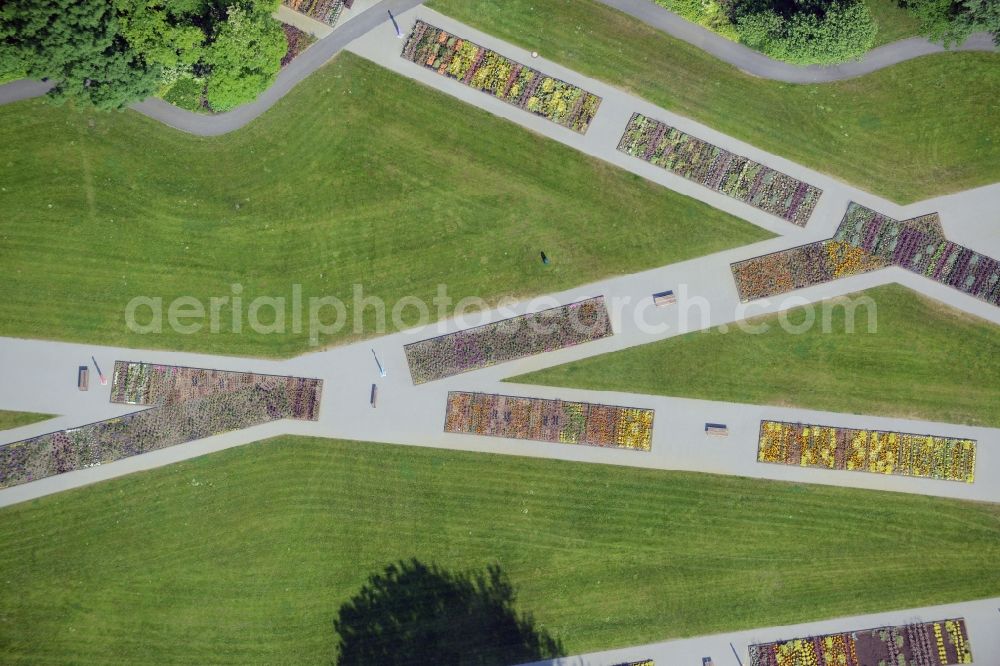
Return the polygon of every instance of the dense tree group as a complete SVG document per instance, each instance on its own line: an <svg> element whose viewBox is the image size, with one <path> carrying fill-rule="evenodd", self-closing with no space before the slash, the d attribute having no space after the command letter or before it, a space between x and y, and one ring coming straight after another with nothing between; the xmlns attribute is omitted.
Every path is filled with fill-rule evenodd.
<svg viewBox="0 0 1000 666"><path fill-rule="evenodd" d="M839 62L860 57L874 45L877 26L871 13L862 0L732 0L727 6L730 17L742 42L775 58L799 64L819 64Z"/></svg>
<svg viewBox="0 0 1000 666"><path fill-rule="evenodd" d="M984 31L992 33L995 43L1000 47L1000 0L902 0L901 4L920 20L921 32L933 40L949 45L961 43L973 32Z"/></svg>
<svg viewBox="0 0 1000 666"><path fill-rule="evenodd" d="M706 0L679 0L679 2L701 2L700 9L688 13L706 14L706 7L713 7L720 18L718 30L772 57L797 64L830 64L862 57L874 44L878 26L865 0ZM1000 0L896 0L920 21L920 32L934 41L949 46L963 42L972 32L983 31L991 32L996 43L1000 46Z"/></svg>
<svg viewBox="0 0 1000 666"><path fill-rule="evenodd" d="M152 94L186 75L206 80L206 96L214 110L222 111L251 100L272 82L286 48L280 24L271 18L278 0L238 0L230 5L223 0L20 0L5 0L0 6L0 79L23 76L54 81L53 98L82 100L101 108L119 108Z"/></svg>

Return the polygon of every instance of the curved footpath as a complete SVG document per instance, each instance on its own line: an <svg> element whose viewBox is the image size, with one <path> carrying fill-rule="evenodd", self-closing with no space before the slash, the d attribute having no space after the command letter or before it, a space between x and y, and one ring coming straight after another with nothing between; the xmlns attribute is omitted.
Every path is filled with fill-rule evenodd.
<svg viewBox="0 0 1000 666"><path fill-rule="evenodd" d="M327 37L318 41L280 71L274 83L253 102L224 113L209 115L192 112L175 106L157 98L150 98L132 105L129 108L177 129L199 136L217 136L240 129L269 109L296 85L321 67L349 43L383 24L385 29L392 31L387 12L402 13L421 4L421 0L383 0L334 31ZM0 86L0 105L44 95L54 84L31 80L20 80Z"/></svg>
<svg viewBox="0 0 1000 666"><path fill-rule="evenodd" d="M751 75L791 83L811 83L828 82L857 77L915 58L948 50L923 38L909 38L874 49L859 61L830 66L800 66L772 59L752 49L726 39L647 0L598 0L603 3L697 47ZM301 54L279 73L274 83L253 102L221 114L206 115L179 108L155 97L129 106L134 110L177 129L200 136L217 136L239 129L269 109L298 83L318 69L351 42L388 21L388 11L398 14L421 5L423 0L383 0L334 31ZM0 86L0 105L41 96L50 90L53 84L34 80L19 80ZM996 51L989 33L975 33L963 44L953 49L957 51Z"/></svg>
<svg viewBox="0 0 1000 666"><path fill-rule="evenodd" d="M649 0L597 0L604 4L640 20L676 38L691 44L753 76L790 83L818 83L835 81L857 77L921 56L949 51L996 51L990 33L976 33L960 46L948 50L921 37L904 39L870 50L862 60L828 66L815 65L801 66L772 59L759 52L725 38L655 4Z"/></svg>

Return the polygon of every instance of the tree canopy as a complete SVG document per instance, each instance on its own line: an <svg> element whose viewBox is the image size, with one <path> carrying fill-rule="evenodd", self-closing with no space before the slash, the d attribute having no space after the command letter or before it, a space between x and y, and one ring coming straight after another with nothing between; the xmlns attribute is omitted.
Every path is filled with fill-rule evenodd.
<svg viewBox="0 0 1000 666"><path fill-rule="evenodd" d="M992 33L995 44L1000 45L1000 0L904 0L900 3L913 15L919 19L921 32L932 40L948 46L961 43L973 32L984 31Z"/></svg>
<svg viewBox="0 0 1000 666"><path fill-rule="evenodd" d="M280 68L280 61L286 50L287 44L283 31L267 12L252 6L230 6L226 21L219 26L213 42L206 55L205 62L211 69L211 77L208 82L207 97L213 109L223 111L253 100L259 93L270 85Z"/></svg>
<svg viewBox="0 0 1000 666"><path fill-rule="evenodd" d="M229 6L210 0L8 0L0 4L0 79L24 76L52 80L57 84L50 95L57 99L76 99L101 108L120 108L150 95L181 76L194 75L207 80L208 96L216 110L224 110L251 100L272 83L287 45L280 24L269 16L277 4L276 0L241 0Z"/></svg>
<svg viewBox="0 0 1000 666"><path fill-rule="evenodd" d="M776 0L772 1L752 0L737 0L730 5L730 14L741 42L775 58L799 64L828 64L859 58L871 48L875 40L877 25L868 7L860 0Z"/></svg>
<svg viewBox="0 0 1000 666"><path fill-rule="evenodd" d="M450 572L415 560L390 565L382 572L373 574L357 594L341 606L333 626L339 637L337 666L411 666L417 664L436 664L458 666L487 666L520 663L565 655L563 645L543 630L536 628L530 616L518 614L514 609L515 592L499 566L489 566L485 574L462 574Z"/></svg>

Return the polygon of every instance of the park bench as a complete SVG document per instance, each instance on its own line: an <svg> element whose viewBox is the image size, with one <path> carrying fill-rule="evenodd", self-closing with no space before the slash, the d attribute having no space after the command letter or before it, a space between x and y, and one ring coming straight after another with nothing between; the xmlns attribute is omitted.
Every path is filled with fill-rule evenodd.
<svg viewBox="0 0 1000 666"><path fill-rule="evenodd" d="M709 436L723 437L728 436L728 428L726 424L712 423L705 423L705 433Z"/></svg>
<svg viewBox="0 0 1000 666"><path fill-rule="evenodd" d="M82 391L87 391L89 388L89 370L88 366L79 366L78 371L78 389Z"/></svg>
<svg viewBox="0 0 1000 666"><path fill-rule="evenodd" d="M654 305L657 307L662 307L676 303L676 298L672 290L668 290L662 292L654 293L653 296Z"/></svg>

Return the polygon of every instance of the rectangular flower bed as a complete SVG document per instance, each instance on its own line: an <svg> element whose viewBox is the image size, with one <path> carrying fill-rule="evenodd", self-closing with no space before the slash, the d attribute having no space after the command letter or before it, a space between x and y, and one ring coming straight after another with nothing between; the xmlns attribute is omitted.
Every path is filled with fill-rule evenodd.
<svg viewBox="0 0 1000 666"><path fill-rule="evenodd" d="M484 435L509 438L650 451L654 410L556 400L464 392L449 392L444 432Z"/></svg>
<svg viewBox="0 0 1000 666"><path fill-rule="evenodd" d="M536 354L559 349L611 336L613 332L603 296L527 314L405 345L404 349L414 385Z"/></svg>
<svg viewBox="0 0 1000 666"><path fill-rule="evenodd" d="M146 364L120 361L115 364L112 402L153 406L124 416L47 434L0 447L0 487L8 487L58 474L101 464L226 432L285 418L317 420L322 386L322 380Z"/></svg>
<svg viewBox="0 0 1000 666"><path fill-rule="evenodd" d="M642 661L626 662L620 663L613 666L654 666L654 660L640 660Z"/></svg>
<svg viewBox="0 0 1000 666"><path fill-rule="evenodd" d="M252 389L279 393L289 398L288 417L303 420L317 420L322 390L322 380L276 375L228 371L126 361L115 361L110 402L124 404L149 405L172 405L207 396L248 390Z"/></svg>
<svg viewBox="0 0 1000 666"><path fill-rule="evenodd" d="M899 266L957 289L994 305L1000 305L1000 262L947 240L936 213L898 221L851 201L833 238L733 263L731 267L740 297L744 302L826 282L837 278L892 266Z"/></svg>
<svg viewBox="0 0 1000 666"><path fill-rule="evenodd" d="M947 666L973 663L964 618L876 628L759 644L749 645L749 666L873 666L881 664L887 666Z"/></svg>
<svg viewBox="0 0 1000 666"><path fill-rule="evenodd" d="M806 224L818 201L822 190L742 156L736 155L665 124L635 112L631 118L619 143L618 150L631 156L639 158L801 226Z"/></svg>
<svg viewBox="0 0 1000 666"><path fill-rule="evenodd" d="M296 11L326 24L332 27L336 25L338 19L344 8L353 4L353 0L347 2L344 0L282 0L282 4Z"/></svg>
<svg viewBox="0 0 1000 666"><path fill-rule="evenodd" d="M582 133L586 132L601 102L601 98L580 88L516 62L498 53L418 20L402 51L402 57L496 97L515 106Z"/></svg>
<svg viewBox="0 0 1000 666"><path fill-rule="evenodd" d="M974 440L907 433L813 425L763 420L760 427L758 457L760 462L931 478L972 483L974 479L976 444Z"/></svg>

